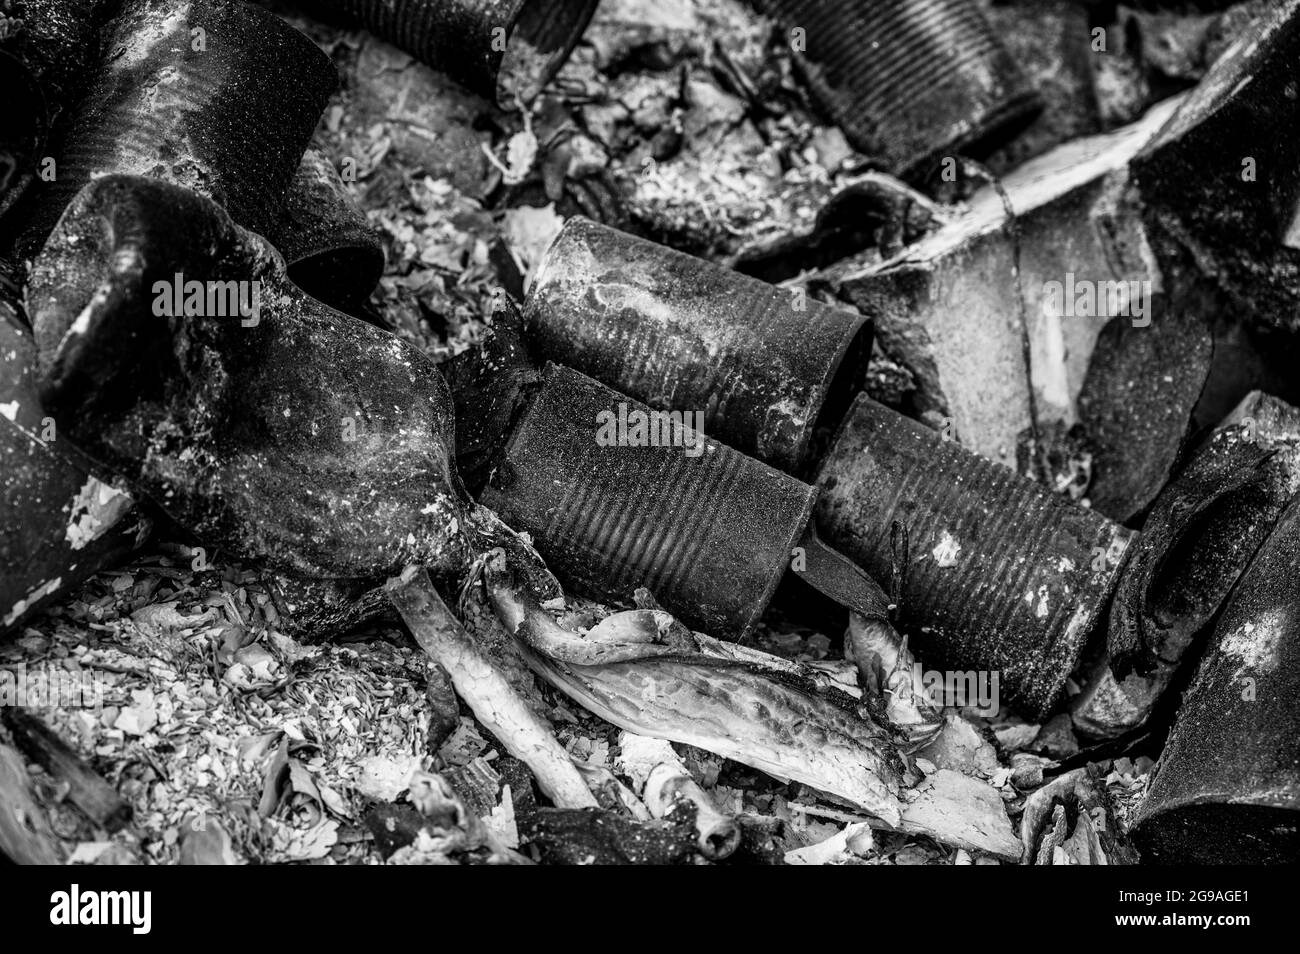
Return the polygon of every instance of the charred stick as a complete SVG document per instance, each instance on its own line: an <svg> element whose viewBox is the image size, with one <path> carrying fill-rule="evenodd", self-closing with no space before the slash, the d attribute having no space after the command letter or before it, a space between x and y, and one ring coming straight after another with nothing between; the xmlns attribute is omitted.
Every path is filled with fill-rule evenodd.
<svg viewBox="0 0 1300 954"><path fill-rule="evenodd" d="M387 585L388 595L423 650L449 673L458 694L464 699L478 720L492 732L510 754L520 759L532 770L542 791L559 807L572 808L595 807L597 803L572 762L550 730L509 685L504 676L476 644L440 598L424 568L410 567Z"/></svg>
<svg viewBox="0 0 1300 954"><path fill-rule="evenodd" d="M99 775L72 749L38 718L20 709L5 709L2 718L20 750L33 762L39 765L53 778L68 787L67 798L98 827L114 832L124 827L132 818L132 808L118 793L115 788Z"/></svg>
<svg viewBox="0 0 1300 954"><path fill-rule="evenodd" d="M58 865L61 861L55 838L41 811L31 796L29 778L21 758L15 750L0 744L0 852L19 864Z"/></svg>

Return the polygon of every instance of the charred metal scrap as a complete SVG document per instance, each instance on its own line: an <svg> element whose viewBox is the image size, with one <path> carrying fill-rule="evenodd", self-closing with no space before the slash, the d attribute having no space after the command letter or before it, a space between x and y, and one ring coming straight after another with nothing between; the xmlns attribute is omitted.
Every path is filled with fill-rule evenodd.
<svg viewBox="0 0 1300 954"><path fill-rule="evenodd" d="M1300 457L1300 145L1300 0L1148 12L1149 5L912 0L678 0L337 0L313 5L212 0L0 0L0 79L13 102L0 125L0 705L61 686L67 670L115 679L112 711L35 703L0 714L0 858L39 863L104 857L189 862L346 860L403 863L1125 863L1298 860ZM597 183L619 226L569 213ZM28 665L67 663L28 686Z"/></svg>
<svg viewBox="0 0 1300 954"><path fill-rule="evenodd" d="M175 520L222 547L284 570L330 579L378 581L411 562L448 566L458 557L455 518L463 493L452 460L452 402L439 370L417 349L304 295L286 276L282 259L264 239L241 228L214 202L185 188L138 177L108 176L89 184L68 209L37 260L28 292L39 353L42 404L85 450L159 504Z"/></svg>

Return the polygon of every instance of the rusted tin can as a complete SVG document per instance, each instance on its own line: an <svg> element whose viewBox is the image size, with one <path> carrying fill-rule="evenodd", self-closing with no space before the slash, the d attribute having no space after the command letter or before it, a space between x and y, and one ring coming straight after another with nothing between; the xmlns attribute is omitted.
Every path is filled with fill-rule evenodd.
<svg viewBox="0 0 1300 954"><path fill-rule="evenodd" d="M571 369L548 363L541 392L520 421L481 500L515 529L529 532L551 568L563 579L598 599L625 603L641 585L687 624L720 636L742 637L751 629L769 602L808 523L815 496L814 488L707 437L698 427L700 411L657 412Z"/></svg>
<svg viewBox="0 0 1300 954"><path fill-rule="evenodd" d="M1042 101L992 30L977 0L756 0L788 32L795 60L817 100L860 152L883 158L891 172L901 176L928 175L942 156L989 151L1032 120L1042 108Z"/></svg>
<svg viewBox="0 0 1300 954"><path fill-rule="evenodd" d="M1224 863L1296 863L1300 858L1300 711L1295 701L1300 694L1300 633L1297 612L1300 602L1300 499L1295 497L1239 582L1216 627L1215 635L1188 690L1145 798L1134 819L1132 834L1147 859L1157 862Z"/></svg>
<svg viewBox="0 0 1300 954"><path fill-rule="evenodd" d="M946 669L997 672L1003 700L1038 718L1055 704L1089 637L1103 619L1131 533L1094 512L1069 503L1009 469L967 451L956 443L862 395L857 399L823 464L817 482L821 493L815 519L824 538L877 579L890 579L896 554L890 540L895 522L905 531L910 558L901 570L900 625L916 635L913 647L928 665Z"/></svg>
<svg viewBox="0 0 1300 954"><path fill-rule="evenodd" d="M329 58L306 37L263 8L232 0L128 0L106 28L105 56L81 105L70 118L55 181L40 184L30 227L23 238L24 251L34 253L77 192L93 178L109 172L151 176L189 187L220 202L242 226L269 235L283 216L286 193L324 107L337 84L337 74Z"/></svg>
<svg viewBox="0 0 1300 954"><path fill-rule="evenodd" d="M871 348L871 325L860 315L806 298L800 291L782 289L577 216L568 221L542 260L525 302L525 319L533 346L541 359L562 362L655 409L692 408L702 411L706 433L775 467L798 475L804 469L811 439L819 429L832 433L863 380Z"/></svg>
<svg viewBox="0 0 1300 954"><path fill-rule="evenodd" d="M319 0L308 7L315 14L334 15L361 26L437 70L444 72L476 93L505 108L532 101L559 70L582 35L595 10L596 0L377 0Z"/></svg>
<svg viewBox="0 0 1300 954"><path fill-rule="evenodd" d="M6 94L5 120L0 131L0 218L5 214L36 180L62 117L77 102L98 60L98 32L113 0L10 0L1 12L4 18L0 33L0 87Z"/></svg>
<svg viewBox="0 0 1300 954"><path fill-rule="evenodd" d="M290 279L310 295L332 306L346 309L367 298L377 285L384 269L384 253L382 243L330 160L316 149L307 149L286 195L285 220L268 236L285 258Z"/></svg>

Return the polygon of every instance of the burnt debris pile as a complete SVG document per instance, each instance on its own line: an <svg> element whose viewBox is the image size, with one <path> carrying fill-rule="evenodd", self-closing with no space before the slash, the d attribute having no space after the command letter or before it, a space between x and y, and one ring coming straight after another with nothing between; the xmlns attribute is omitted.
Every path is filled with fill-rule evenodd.
<svg viewBox="0 0 1300 954"><path fill-rule="evenodd" d="M1075 864L1300 860L1300 338L1300 0L1207 5L861 0L378 0L301 4L231 0L0 0L0 75L10 99L0 130L0 853L17 862L984 863Z"/></svg>

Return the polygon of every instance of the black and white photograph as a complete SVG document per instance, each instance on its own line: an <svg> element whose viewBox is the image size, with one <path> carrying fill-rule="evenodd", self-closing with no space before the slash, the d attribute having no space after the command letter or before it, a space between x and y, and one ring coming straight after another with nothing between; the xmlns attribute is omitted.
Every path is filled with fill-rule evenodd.
<svg viewBox="0 0 1300 954"><path fill-rule="evenodd" d="M1076 907L1100 930L1170 926L1232 934L1263 924L1263 867L1300 863L1300 0L0 0L0 867L38 866L21 920L90 937L157 935L182 913L160 893L216 884L146 874L165 866L243 866L295 907L321 900L296 866L1090 866L1086 901L1076 876L997 873L960 889L989 928L1021 904L1067 934ZM945 888L927 876L890 902L885 918L942 920ZM850 890L880 892L901 875L879 870ZM493 889L439 880L443 900ZM625 928L647 916L630 895L618 903Z"/></svg>

